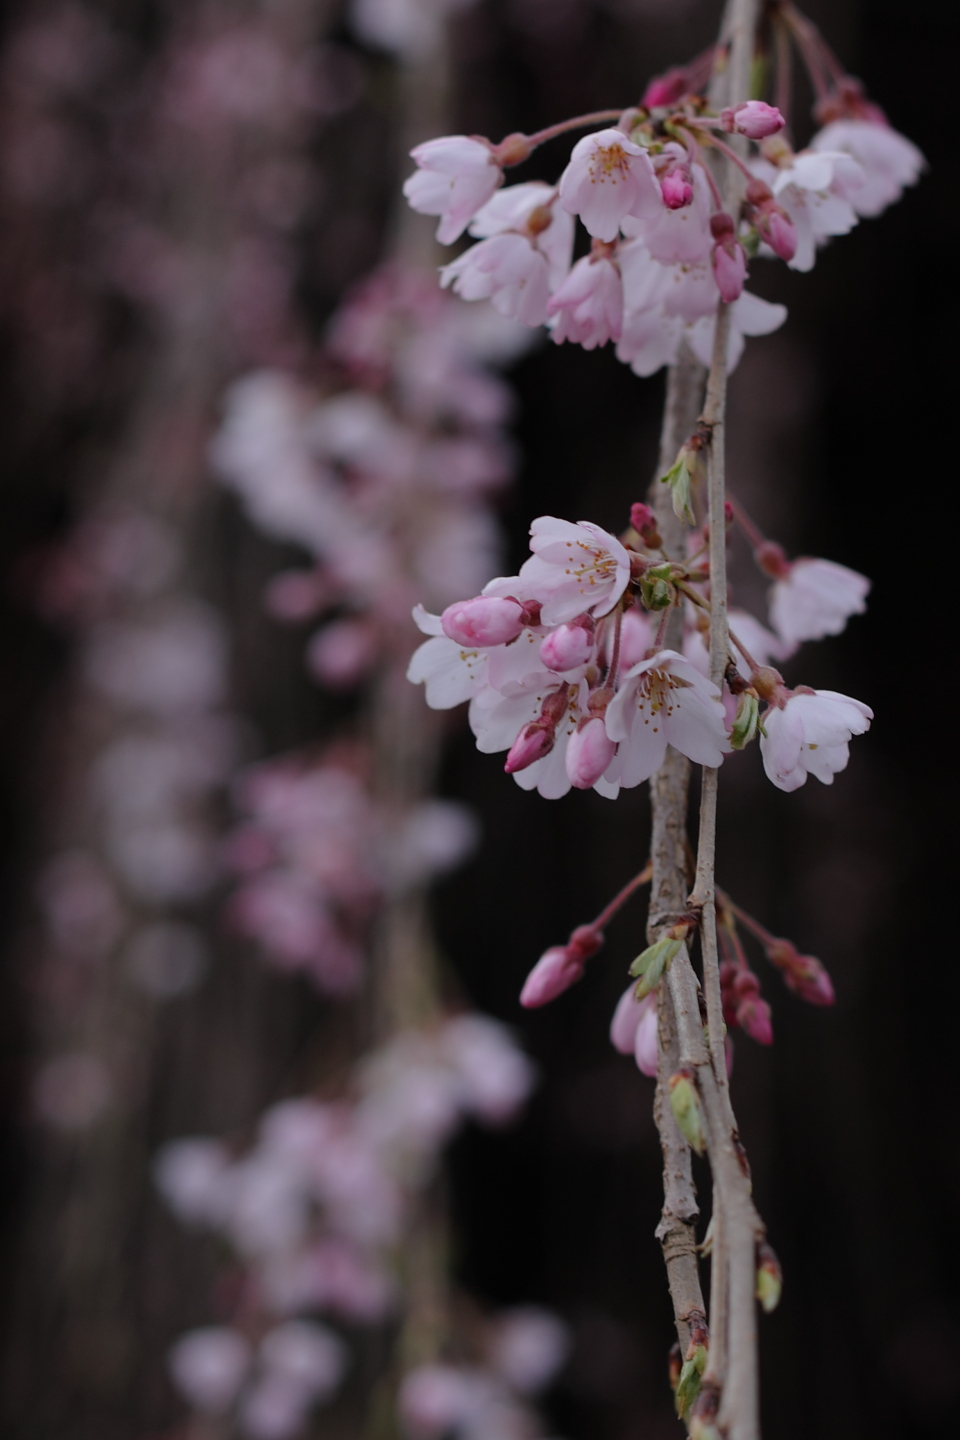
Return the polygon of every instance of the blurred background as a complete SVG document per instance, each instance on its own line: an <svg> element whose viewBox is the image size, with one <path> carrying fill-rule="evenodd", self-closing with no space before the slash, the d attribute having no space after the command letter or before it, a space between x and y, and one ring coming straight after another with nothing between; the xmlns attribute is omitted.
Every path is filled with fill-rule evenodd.
<svg viewBox="0 0 960 1440"><path fill-rule="evenodd" d="M0 291L4 577L0 639L2 1020L4 1433L71 1440L229 1436L228 1421L192 1419L168 1372L168 1349L185 1330L222 1322L232 1303L222 1240L182 1225L154 1185L155 1155L179 1136L219 1136L242 1148L266 1108L299 1093L329 1094L372 1037L390 984L346 998L355 950L373 949L440 862L394 884L382 913L353 896L326 972L314 974L295 943L264 965L264 894L251 898L241 824L259 804L250 766L290 755L298 775L332 753L345 774L393 765L380 796L438 768L440 793L480 819L471 855L431 890L441 995L508 1025L538 1072L529 1101L505 1128L466 1123L449 1143L442 1181L444 1246L457 1288L485 1313L533 1303L567 1325L568 1356L544 1402L544 1432L579 1440L652 1440L681 1435L665 1380L672 1321L655 1228L662 1199L651 1084L608 1045L607 1026L644 924L642 897L620 914L585 981L544 1011L523 1013L516 996L534 958L593 916L646 859L650 818L645 788L608 803L591 792L548 803L521 791L472 743L461 712L419 730L422 692L401 701L383 622L316 644L323 560L291 500L292 521L269 503L271 417L374 366L362 306L344 323L343 298L387 261L436 266L429 220L404 215L398 197L411 144L439 133L502 135L638 98L648 78L709 46L719 21L717 0L247 0L221 4L170 0L32 1L5 7L0 65ZM723 771L718 880L742 905L827 965L838 993L834 1009L809 1009L764 971L776 1038L766 1050L739 1036L732 1090L768 1231L786 1274L781 1308L762 1323L764 1425L769 1436L914 1440L944 1434L960 1402L955 1229L960 1178L953 1031L960 994L945 932L956 788L942 638L952 598L952 562L918 558L952 526L953 256L960 182L946 109L946 7L840 0L807 11L931 169L896 207L823 250L811 275L759 267L755 289L791 310L780 333L751 343L731 385L730 487L788 552L828 556L874 577L870 609L841 636L804 652L801 680L863 698L877 717L837 784L784 795L765 782L756 752ZM609 352L472 336L496 415L458 420L457 437L484 448L483 503L501 526L505 574L522 562L530 519L546 512L620 529L655 471L663 375L640 381ZM391 1434L366 1407L383 1342L366 1338L353 1399L305 1419L298 1434ZM237 380L277 375L256 436L236 440ZM420 737L398 758L377 729L393 713ZM733 553L738 600L761 599L744 551ZM463 810L430 813L466 855ZM560 172L564 145L542 150L529 176ZM430 336L442 322L418 299L403 302ZM269 454L249 484L244 466L260 442ZM359 732L374 760L344 756ZM475 506L476 547L494 544Z"/></svg>

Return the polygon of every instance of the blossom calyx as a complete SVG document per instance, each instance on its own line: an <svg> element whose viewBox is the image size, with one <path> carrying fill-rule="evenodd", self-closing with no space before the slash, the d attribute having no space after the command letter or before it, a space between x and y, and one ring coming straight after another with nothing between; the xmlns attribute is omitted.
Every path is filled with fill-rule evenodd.
<svg viewBox="0 0 960 1440"><path fill-rule="evenodd" d="M527 136L521 132L513 132L497 144L490 147L496 163L505 168L514 166L523 163L532 153L534 148Z"/></svg>
<svg viewBox="0 0 960 1440"><path fill-rule="evenodd" d="M751 100L724 109L720 115L721 124L726 133L736 133L744 135L750 139L759 140L776 133L784 128L785 120L779 109L759 100Z"/></svg>
<svg viewBox="0 0 960 1440"><path fill-rule="evenodd" d="M668 1086L671 1109L680 1132L697 1154L703 1154L706 1147L706 1138L701 1107L692 1071L685 1069L677 1072L669 1078Z"/></svg>
<svg viewBox="0 0 960 1440"><path fill-rule="evenodd" d="M770 666L760 666L751 673L750 684L761 699L774 706L782 706L785 702L789 693L784 685L783 678L779 671Z"/></svg>

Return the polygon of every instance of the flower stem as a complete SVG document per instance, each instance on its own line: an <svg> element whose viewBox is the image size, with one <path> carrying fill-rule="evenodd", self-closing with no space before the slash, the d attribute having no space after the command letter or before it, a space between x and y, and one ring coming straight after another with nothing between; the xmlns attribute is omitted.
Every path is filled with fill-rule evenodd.
<svg viewBox="0 0 960 1440"><path fill-rule="evenodd" d="M590 929L601 930L618 911L638 888L650 882L653 873L652 862L648 862L643 869L626 884L613 898L592 923Z"/></svg>
<svg viewBox="0 0 960 1440"><path fill-rule="evenodd" d="M615 110L605 110L587 113L555 124L525 137L531 147L536 147L562 134L575 129L588 127L595 124L601 124L619 119L623 113L623 107Z"/></svg>

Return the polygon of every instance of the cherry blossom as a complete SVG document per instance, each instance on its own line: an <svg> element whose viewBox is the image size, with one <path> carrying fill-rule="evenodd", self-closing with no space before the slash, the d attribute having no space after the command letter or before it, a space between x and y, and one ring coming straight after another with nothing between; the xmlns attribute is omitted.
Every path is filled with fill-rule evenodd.
<svg viewBox="0 0 960 1440"><path fill-rule="evenodd" d="M610 339L618 340L621 334L623 305L620 272L610 259L601 254L593 254L578 261L566 279L550 298L547 305L548 316L552 317L551 336L556 343L571 340L589 350L605 345Z"/></svg>
<svg viewBox="0 0 960 1440"><path fill-rule="evenodd" d="M452 243L461 235L478 209L489 200L502 181L502 171L490 146L483 141L464 136L445 136L420 144L410 153L420 168L404 183L403 192L412 208L419 213L440 216L436 239L445 244Z"/></svg>
<svg viewBox="0 0 960 1440"><path fill-rule="evenodd" d="M903 189L916 183L926 164L923 155L912 142L885 123L855 118L846 118L832 121L816 134L811 141L811 149L820 152L846 152L862 167L864 180L851 190L847 198L858 215L867 218L876 216L901 197Z"/></svg>
<svg viewBox="0 0 960 1440"><path fill-rule="evenodd" d="M801 558L793 562L786 562L786 573L775 581L770 593L770 616L772 625L785 643L795 646L804 641L840 634L851 616L864 612L871 583L868 578L849 568L828 560L813 558Z"/></svg>
<svg viewBox="0 0 960 1440"><path fill-rule="evenodd" d="M533 520L530 531L532 556L522 566L519 578L523 586L524 597L540 601L542 624L550 626L568 623L585 611L596 618L608 613L623 595L630 578L630 555L620 541L597 525L587 521L573 523L550 515Z"/></svg>
<svg viewBox="0 0 960 1440"><path fill-rule="evenodd" d="M574 146L569 164L561 177L559 187L560 203L570 214L579 215L590 235L609 243L617 237L621 222L626 216L641 217L656 214L664 205L651 161L643 149L629 140L622 131L610 128L585 136Z"/></svg>
<svg viewBox="0 0 960 1440"><path fill-rule="evenodd" d="M571 266L574 224L571 216L554 205L556 190L539 182L529 182L500 191L478 211L470 225L470 233L482 240L441 271L441 285L451 285L464 300L488 298L499 312L532 327L546 322L549 295L559 287Z"/></svg>
<svg viewBox="0 0 960 1440"><path fill-rule="evenodd" d="M834 774L844 769L848 763L850 738L867 732L873 716L872 710L861 702L833 691L793 692L782 705L770 707L763 717L763 733L760 744L764 767L769 779L780 789L791 792L804 784L809 773L825 784L831 784Z"/></svg>
<svg viewBox="0 0 960 1440"><path fill-rule="evenodd" d="M808 272L814 265L817 247L831 237L847 234L859 221L852 199L862 188L865 182L864 170L848 155L840 151L833 152L808 150L794 155L778 155L778 166L773 166L762 160L754 162L754 172L767 182L793 228L795 242L793 254L785 257L791 269ZM765 226L760 224L760 234L772 244L774 237L769 227L777 222L773 215Z"/></svg>
<svg viewBox="0 0 960 1440"><path fill-rule="evenodd" d="M648 778L662 764L668 743L699 765L719 766L729 748L719 690L678 652L664 650L630 668L606 712L607 735L619 744L615 770L610 773L625 787L635 786Z"/></svg>

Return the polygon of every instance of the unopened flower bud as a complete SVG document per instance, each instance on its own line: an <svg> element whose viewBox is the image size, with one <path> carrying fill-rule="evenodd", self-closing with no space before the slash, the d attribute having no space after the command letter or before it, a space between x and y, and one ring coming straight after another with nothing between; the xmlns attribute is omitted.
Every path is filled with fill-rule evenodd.
<svg viewBox="0 0 960 1440"><path fill-rule="evenodd" d="M520 995L520 1003L526 1008L537 1008L552 1001L583 977L584 967L582 959L572 955L569 946L557 946L547 949L527 977Z"/></svg>
<svg viewBox="0 0 960 1440"><path fill-rule="evenodd" d="M782 208L772 203L756 216L757 228L761 236L779 258L787 262L793 259L796 253L798 241L796 226Z"/></svg>
<svg viewBox="0 0 960 1440"><path fill-rule="evenodd" d="M765 1313L770 1313L778 1307L782 1291L782 1271L776 1255L771 1246L764 1241L757 1246L757 1257L758 1265L756 1281L756 1295Z"/></svg>
<svg viewBox="0 0 960 1440"><path fill-rule="evenodd" d="M697 1154L702 1154L706 1146L706 1141L701 1108L692 1072L687 1070L682 1070L675 1073L668 1082L671 1108L679 1130Z"/></svg>
<svg viewBox="0 0 960 1440"><path fill-rule="evenodd" d="M608 737L603 719L591 718L582 723L569 739L565 762L567 774L573 786L580 789L590 789L602 776L616 754L617 744Z"/></svg>
<svg viewBox="0 0 960 1440"><path fill-rule="evenodd" d="M682 946L682 940L664 936L659 939L637 956L629 968L629 974L639 981L634 991L635 999L640 1000L655 989L663 975Z"/></svg>
<svg viewBox="0 0 960 1440"><path fill-rule="evenodd" d="M742 750L756 735L759 717L759 701L756 693L748 689L738 696L736 715L730 733L730 740L733 750Z"/></svg>
<svg viewBox="0 0 960 1440"><path fill-rule="evenodd" d="M473 599L454 603L441 612L441 625L446 636L466 648L485 647L503 644L517 638L524 628L522 607L516 600L491 596L481 596Z"/></svg>
<svg viewBox="0 0 960 1440"><path fill-rule="evenodd" d="M593 654L595 622L592 616L585 614L566 624L562 624L545 638L540 647L540 658L548 669L561 673L574 670L588 663Z"/></svg>
<svg viewBox="0 0 960 1440"><path fill-rule="evenodd" d="M507 774L513 774L528 767L549 753L553 748L555 741L554 729L541 722L531 722L523 728L509 751L503 768Z"/></svg>
<svg viewBox="0 0 960 1440"><path fill-rule="evenodd" d="M751 995L741 1001L736 1010L736 1018L741 1027L757 1042L764 1045L771 1045L773 1041L772 1021L769 1005L758 995Z"/></svg>
<svg viewBox="0 0 960 1440"><path fill-rule="evenodd" d="M746 255L742 246L731 236L727 238L718 238L711 251L711 263L715 279L722 299L727 303L731 303L739 298L743 290L747 272Z"/></svg>
<svg viewBox="0 0 960 1440"><path fill-rule="evenodd" d="M678 67L668 71L663 75L654 79L649 83L641 101L642 107L649 109L673 106L690 91L690 81L686 70Z"/></svg>
<svg viewBox="0 0 960 1440"><path fill-rule="evenodd" d="M782 971L785 985L809 1003L821 1006L829 1006L835 1002L835 993L829 974L818 959L812 956L800 955L788 941L778 941L766 948L768 957Z"/></svg>
<svg viewBox="0 0 960 1440"><path fill-rule="evenodd" d="M631 508L630 523L647 546L652 549L658 549L662 547L663 541L658 529L656 518L651 508L642 502L637 502Z"/></svg>
<svg viewBox="0 0 960 1440"><path fill-rule="evenodd" d="M751 100L732 107L728 107L721 111L720 120L725 131L744 135L753 140L760 140L783 129L785 124L783 116L777 108L758 100Z"/></svg>

